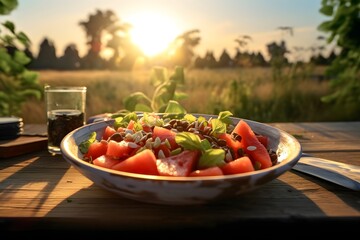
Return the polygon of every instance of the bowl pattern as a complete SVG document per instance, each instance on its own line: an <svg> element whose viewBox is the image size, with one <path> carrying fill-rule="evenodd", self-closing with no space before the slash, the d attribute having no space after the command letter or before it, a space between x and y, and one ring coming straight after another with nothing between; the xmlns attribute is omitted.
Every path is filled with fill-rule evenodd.
<svg viewBox="0 0 360 240"><path fill-rule="evenodd" d="M221 176L191 177L175 177L155 176L131 173L102 168L82 160L82 155L77 147L79 143L88 138L89 134L94 131L97 132L97 136L100 137L105 127L113 125L114 120L110 120L102 121L86 125L75 130L66 135L61 143L61 151L64 159L81 173L100 187L124 197L138 201L150 203L172 205L185 205L204 204L223 199L227 199L256 189L273 180L292 168L297 162L301 155L301 145L293 136L281 130L266 124L244 119L248 123L255 132L269 136L269 147L278 153L278 164L269 168L253 172ZM238 118L232 118L235 125L240 119ZM218 116L202 114L206 118Z"/></svg>

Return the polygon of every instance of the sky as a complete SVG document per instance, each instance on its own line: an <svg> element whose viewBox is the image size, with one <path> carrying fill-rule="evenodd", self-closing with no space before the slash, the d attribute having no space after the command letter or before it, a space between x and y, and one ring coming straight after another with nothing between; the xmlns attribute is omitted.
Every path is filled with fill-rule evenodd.
<svg viewBox="0 0 360 240"><path fill-rule="evenodd" d="M70 44L75 44L81 57L87 52L85 30L79 25L79 21L86 21L90 14L94 14L98 8L102 11L111 10L115 12L121 22L133 24L134 35L137 29L138 45L146 41L151 43L154 51L156 43L170 41L177 36L190 30L198 29L201 39L200 44L194 48L196 55L204 56L206 51L213 51L216 58L226 49L230 55L235 54L236 49L240 45L234 41L244 35L250 36L252 40L241 49L251 51L260 51L267 57L266 45L272 42L286 41L287 47L291 50L295 47L307 48L320 45L325 42L320 42L317 37L327 35L316 28L328 18L319 12L321 5L321 0L180 0L76 0L18 0L19 6L9 15L0 17L0 21L9 20L15 23L17 30L25 32L32 41L31 51L36 56L38 52L38 47L45 37L52 41L56 47L58 58L62 55L66 47ZM158 20L159 29L158 38L150 41L150 33L145 39L140 32L148 31L153 20ZM293 35L277 29L284 26L293 28ZM292 57L296 57L294 53Z"/></svg>

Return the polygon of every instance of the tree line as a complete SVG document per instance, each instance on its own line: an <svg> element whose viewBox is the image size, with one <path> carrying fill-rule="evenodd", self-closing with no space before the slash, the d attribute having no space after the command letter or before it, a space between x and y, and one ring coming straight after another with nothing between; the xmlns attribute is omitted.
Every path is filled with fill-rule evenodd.
<svg viewBox="0 0 360 240"><path fill-rule="evenodd" d="M186 32L175 38L173 42L169 45L168 50L175 54L169 55L164 52L151 59L147 58L141 51L131 40L129 36L129 31L131 28L131 24L121 22L114 12L110 10L105 11L97 10L94 13L89 15L87 19L78 23L85 30L88 49L85 56L80 56L76 44L70 44L66 47L62 56L56 57L56 48L54 42L48 38L44 38L40 45L38 54L34 55L28 47L24 52L31 60L27 67L30 69L46 69L67 70L92 69L131 70L134 66L139 58L143 58L143 65L150 67L157 65L161 65L167 67L173 67L177 65L196 68L215 68L246 67L288 65L289 61L287 56L290 52L284 40L279 43L275 42L271 42L266 46L269 57L267 61L261 52L248 52L245 47L252 40L250 36L245 35L233 40L239 44L235 55L231 57L225 47L218 59L215 57L213 51L208 51L202 56L196 55L194 49L200 44L201 38L199 29L194 29ZM328 65L337 57L333 50L327 57L322 54L323 47L319 47L319 52L313 53L309 61L317 65ZM108 59L103 58L100 53L105 48L111 49L113 55ZM106 42L102 39L105 33L111 37ZM283 31L293 30L289 27L278 27ZM13 47L9 47L9 52L14 51ZM301 48L293 49L299 52Z"/></svg>

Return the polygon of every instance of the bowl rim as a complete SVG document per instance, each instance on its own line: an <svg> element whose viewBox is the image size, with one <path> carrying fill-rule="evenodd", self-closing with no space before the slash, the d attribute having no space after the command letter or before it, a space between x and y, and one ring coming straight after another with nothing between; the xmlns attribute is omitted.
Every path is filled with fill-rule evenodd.
<svg viewBox="0 0 360 240"><path fill-rule="evenodd" d="M77 168L75 162L86 167L95 169L97 171L106 172L110 174L125 177L144 180L169 181L170 182L186 182L203 181L226 180L238 179L240 177L247 177L261 175L265 175L278 169L286 167L277 175L281 175L287 171L298 162L302 154L302 147L299 141L291 134L279 128L260 122L239 117L231 117L232 120L238 121L241 119L251 124L263 126L279 133L279 136L285 136L290 139L295 145L295 149L299 150L294 153L294 157L286 161L282 161L271 167L250 172L216 176L196 176L192 177L164 176L153 175L134 173L110 169L98 166L85 161L76 155L73 154L69 149L69 139L73 138L75 133L92 126L104 124L104 128L107 124L108 126L115 121L114 119L100 120L80 127L68 133L61 142L60 147L62 157L72 165ZM213 117L218 115L213 114L209 114L189 113L189 114Z"/></svg>

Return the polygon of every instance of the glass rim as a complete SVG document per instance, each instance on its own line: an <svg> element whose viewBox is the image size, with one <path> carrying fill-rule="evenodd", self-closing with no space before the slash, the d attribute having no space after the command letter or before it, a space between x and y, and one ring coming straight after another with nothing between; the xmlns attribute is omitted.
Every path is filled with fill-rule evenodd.
<svg viewBox="0 0 360 240"><path fill-rule="evenodd" d="M45 85L44 88L45 92L55 92L62 91L67 92L65 91L71 92L75 92L73 91L80 92L86 92L87 88L86 86L55 86Z"/></svg>

